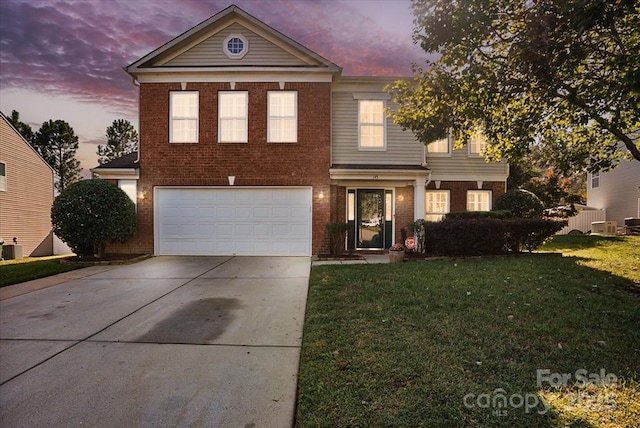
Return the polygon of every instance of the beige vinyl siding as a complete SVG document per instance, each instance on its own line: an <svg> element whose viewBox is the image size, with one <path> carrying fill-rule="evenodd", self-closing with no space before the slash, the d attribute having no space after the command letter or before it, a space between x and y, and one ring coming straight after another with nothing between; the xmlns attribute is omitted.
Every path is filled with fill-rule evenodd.
<svg viewBox="0 0 640 428"><path fill-rule="evenodd" d="M493 162L489 163L482 157L475 155L469 155L467 146L460 149L453 150L450 156L427 154L427 168L432 172L432 180L452 180L477 181L481 180L486 181L505 181L508 176L508 166L506 162Z"/></svg>
<svg viewBox="0 0 640 428"><path fill-rule="evenodd" d="M234 23L174 58L167 62L164 66L290 66L305 66L309 65L297 57L237 23ZM223 51L223 41L231 34L240 34L245 37L249 45L248 53L241 59L230 59Z"/></svg>
<svg viewBox="0 0 640 428"><path fill-rule="evenodd" d="M421 165L423 157L423 145L416 141L412 133L403 131L401 127L393 123L392 119L386 117L386 128L387 132L386 145L386 150L378 151L359 150L358 143L358 100L354 99L353 92L333 91L332 96L332 164L375 164L398 165ZM378 90L381 94L384 84L380 84ZM363 88L362 92L372 92L367 88Z"/></svg>
<svg viewBox="0 0 640 428"><path fill-rule="evenodd" d="M51 229L50 212L53 201L53 172L35 152L4 119L0 117L0 161L6 163L6 170L7 192L0 192L0 235L4 240L6 244L11 244L13 237L18 237L18 244L23 245L23 256L29 256L47 238ZM43 251L51 254L53 248ZM49 238L46 245L51 246Z"/></svg>
<svg viewBox="0 0 640 428"><path fill-rule="evenodd" d="M602 209L606 209L606 220L617 222L618 226L624 226L624 218L633 217L640 217L639 207L640 203L640 162L635 160L628 161L623 159L618 167L608 172L600 173L599 182L599 187L592 189L591 173L587 178L587 205L591 207Z"/></svg>

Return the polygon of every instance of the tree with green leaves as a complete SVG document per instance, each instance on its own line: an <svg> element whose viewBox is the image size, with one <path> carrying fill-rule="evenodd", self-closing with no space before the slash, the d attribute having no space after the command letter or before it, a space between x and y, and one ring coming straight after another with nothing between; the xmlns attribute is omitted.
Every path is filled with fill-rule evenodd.
<svg viewBox="0 0 640 428"><path fill-rule="evenodd" d="M390 90L398 108L390 113L396 123L413 131L421 142L428 144L452 132L457 146L465 145L479 125L490 143L485 153L489 160L516 159L526 154L534 143L546 146L554 153L554 166L559 173L568 174L586 169L592 172L610 169L624 156L640 159L640 4L635 0L431 0L413 0L416 27L414 38L428 54L438 56L423 69L416 67L415 83L397 81Z"/></svg>
<svg viewBox="0 0 640 428"><path fill-rule="evenodd" d="M122 119L115 120L106 130L107 142L106 146L98 145L97 151L99 164L103 164L107 162L133 152L137 151L138 143L138 133L130 122Z"/></svg>
<svg viewBox="0 0 640 428"><path fill-rule="evenodd" d="M33 145L36 150L51 167L55 172L57 176L56 189L62 191L69 185L80 180L80 170L79 161L74 157L78 148L78 138L75 134L73 128L66 122L62 120L50 120L43 123L41 128L35 135L33 141Z"/></svg>
<svg viewBox="0 0 640 428"><path fill-rule="evenodd" d="M31 126L21 121L19 112L15 110L12 110L11 115L8 119L14 128L31 144L34 136Z"/></svg>

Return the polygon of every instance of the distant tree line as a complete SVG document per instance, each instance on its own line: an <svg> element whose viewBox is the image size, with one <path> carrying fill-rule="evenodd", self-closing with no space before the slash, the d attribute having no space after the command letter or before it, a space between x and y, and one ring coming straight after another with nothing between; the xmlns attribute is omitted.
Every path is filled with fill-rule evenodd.
<svg viewBox="0 0 640 428"><path fill-rule="evenodd" d="M19 112L13 109L9 120L14 127L47 163L54 171L57 177L56 188L60 192L72 183L81 180L81 169L80 164L76 157L76 153L78 149L78 138L73 129L65 120L51 120L44 122L38 131L34 133L31 126L21 121ZM106 129L107 145L98 145L97 153L99 157L98 162L102 164L132 152L137 151L138 135L132 124L128 120L117 119Z"/></svg>

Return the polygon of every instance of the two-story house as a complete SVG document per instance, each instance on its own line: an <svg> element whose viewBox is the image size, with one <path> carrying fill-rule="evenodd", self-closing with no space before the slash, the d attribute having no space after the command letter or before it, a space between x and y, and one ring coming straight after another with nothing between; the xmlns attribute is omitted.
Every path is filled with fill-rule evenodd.
<svg viewBox="0 0 640 428"><path fill-rule="evenodd" d="M505 189L508 168L505 163L487 164L479 154L481 140L462 150L453 150L448 139L430 145L428 150L388 118L385 109L392 107L384 88L393 78L344 77L340 67L284 35L235 6L230 6L125 68L140 87L140 136L138 160L112 168L104 165L92 171L106 179L124 179L137 197L138 233L132 241L114 250L166 254L308 255L328 252L327 222L348 220L353 226L347 247L362 249L384 249L400 238L400 229L416 218L437 219L450 210L490 209L492 203Z"/></svg>
<svg viewBox="0 0 640 428"><path fill-rule="evenodd" d="M54 198L54 171L13 126L5 115L0 112L0 236L4 241L6 245L12 245L14 237L22 250L22 256L41 256L53 254L54 246L50 213Z"/></svg>

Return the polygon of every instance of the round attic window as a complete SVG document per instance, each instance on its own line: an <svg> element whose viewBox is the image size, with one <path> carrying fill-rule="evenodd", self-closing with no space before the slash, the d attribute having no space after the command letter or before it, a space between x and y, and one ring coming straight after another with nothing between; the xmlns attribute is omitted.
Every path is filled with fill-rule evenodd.
<svg viewBox="0 0 640 428"><path fill-rule="evenodd" d="M231 34L226 37L223 43L223 49L226 55L230 58L235 59L239 59L243 57L248 51L248 42L242 35L238 34Z"/></svg>

